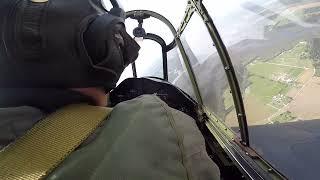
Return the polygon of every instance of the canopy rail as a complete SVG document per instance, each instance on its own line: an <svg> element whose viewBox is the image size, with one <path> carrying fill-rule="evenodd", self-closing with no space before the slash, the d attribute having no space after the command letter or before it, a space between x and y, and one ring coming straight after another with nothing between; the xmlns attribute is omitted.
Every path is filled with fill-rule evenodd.
<svg viewBox="0 0 320 180"><path fill-rule="evenodd" d="M191 64L190 60L184 49L180 39L180 36L178 35L176 30L169 20L168 20L163 16L155 12L147 10L134 10L126 13L126 18L131 18L137 20L142 19L140 18L145 19L151 17L155 18L161 21L167 25L172 33L174 37L174 39L170 44L166 46L165 51L167 52L171 50L177 45L181 54L189 76L189 78L191 81L193 90L195 94L200 109L202 109L203 103L203 102L197 82ZM137 77L136 68L136 67L135 63L132 63L132 66L134 77ZM166 69L163 70L167 70L167 63L166 65Z"/></svg>
<svg viewBox="0 0 320 180"><path fill-rule="evenodd" d="M204 22L207 28L211 38L213 42L213 46L216 46L217 51L225 70L232 94L235 107L237 114L241 138L241 144L247 147L250 146L249 137L248 127L245 110L240 87L236 75L233 65L226 47L224 44L218 31L214 24L212 19L202 2L202 0L188 0L188 4L183 21L178 30L178 35L181 35L185 29L195 11L198 13Z"/></svg>

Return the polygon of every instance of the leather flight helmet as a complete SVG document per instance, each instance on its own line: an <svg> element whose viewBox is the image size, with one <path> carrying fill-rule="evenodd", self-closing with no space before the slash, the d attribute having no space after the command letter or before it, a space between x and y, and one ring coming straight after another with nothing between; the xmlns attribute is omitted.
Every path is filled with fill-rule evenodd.
<svg viewBox="0 0 320 180"><path fill-rule="evenodd" d="M109 11L104 10L98 0L0 0L0 30L1 34L0 49L0 83L1 87L20 88L61 88L102 87L109 91L114 88L123 70L138 57L139 45L126 33L124 22L124 11L118 7Z"/></svg>

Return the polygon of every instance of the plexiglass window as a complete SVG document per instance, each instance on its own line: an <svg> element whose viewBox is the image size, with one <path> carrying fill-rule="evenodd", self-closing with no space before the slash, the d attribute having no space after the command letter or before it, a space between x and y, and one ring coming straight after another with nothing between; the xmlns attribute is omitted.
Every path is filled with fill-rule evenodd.
<svg viewBox="0 0 320 180"><path fill-rule="evenodd" d="M177 47L176 47L168 53L168 68L169 82L183 90L183 91L189 95L195 100L197 100L193 89L191 81L184 62L180 52Z"/></svg>
<svg viewBox="0 0 320 180"><path fill-rule="evenodd" d="M272 1L258 0L203 0L227 47L236 70L244 101L248 120L251 145L257 152L277 169L290 179L318 179L317 172L317 164L320 160L316 150L320 147L320 74L320 37L320 3L315 0L276 0Z"/></svg>
<svg viewBox="0 0 320 180"><path fill-rule="evenodd" d="M198 14L194 14L191 19L182 35L181 39L184 48L191 62L196 78L204 104L218 119L222 121L228 126L236 132L238 132L238 122L235 114L233 101L232 96L225 72L222 64L218 54L205 25L203 21Z"/></svg>
<svg viewBox="0 0 320 180"><path fill-rule="evenodd" d="M163 78L163 74L162 55L162 49L160 45L157 42L149 40L144 40L140 42L139 43L139 44L141 48L139 52L139 56L135 62L136 66L137 77L156 77ZM132 66L130 64L125 70L121 76L119 83L123 81L125 79L133 76Z"/></svg>

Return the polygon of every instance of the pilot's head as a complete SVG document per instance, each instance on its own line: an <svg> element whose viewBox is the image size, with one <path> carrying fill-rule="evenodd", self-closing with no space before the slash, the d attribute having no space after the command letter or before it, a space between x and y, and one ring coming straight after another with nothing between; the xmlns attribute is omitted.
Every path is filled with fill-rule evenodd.
<svg viewBox="0 0 320 180"><path fill-rule="evenodd" d="M108 92L115 87L118 80L125 67L135 60L138 56L139 46L126 32L124 22L125 17L124 13L120 8L116 8L108 12L102 8L98 0L24 0L17 1L9 0L1 0L0 5L0 76L0 83L1 87L9 88L72 88L77 90L85 88L97 87L105 92Z"/></svg>

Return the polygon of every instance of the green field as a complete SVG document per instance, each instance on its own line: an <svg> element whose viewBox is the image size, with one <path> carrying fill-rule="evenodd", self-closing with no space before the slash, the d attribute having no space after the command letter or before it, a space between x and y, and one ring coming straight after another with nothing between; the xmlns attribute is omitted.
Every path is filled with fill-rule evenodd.
<svg viewBox="0 0 320 180"><path fill-rule="evenodd" d="M250 121L261 121L259 118L259 114L250 115L250 113L257 113L264 114L264 118L269 117L291 102L292 98L288 97L287 94L292 88L301 86L297 80L307 69L313 68L312 62L308 50L308 44L305 42L300 42L292 49L284 52L277 56L271 59L256 59L246 66L249 75L248 79L250 84L246 89L245 94L243 91L244 100L245 104L254 104L250 102L254 98L255 104L259 105L261 109L265 109L267 111L262 113L253 106L246 110L248 117L255 117L255 120ZM295 118L290 112L285 112L269 120L272 122L277 122L281 123L289 121ZM232 97L230 93L230 89L227 89L224 94L224 101L226 110L233 105L232 101ZM269 111L271 107L273 110Z"/></svg>
<svg viewBox="0 0 320 180"><path fill-rule="evenodd" d="M267 62L271 63L282 64L300 67L303 68L313 68L313 62L311 58L310 59L310 54L308 44L305 42L300 42L292 49L280 54L280 55L275 57Z"/></svg>
<svg viewBox="0 0 320 180"><path fill-rule="evenodd" d="M293 114L292 116L292 113L288 111L287 111L283 113L278 116L275 117L271 119L271 122L274 123L283 123L288 122L296 118Z"/></svg>
<svg viewBox="0 0 320 180"><path fill-rule="evenodd" d="M289 19L290 15L289 15L290 13L292 17L293 16L300 18L298 19L304 19L305 17L304 10L295 10L297 11L293 11L288 14L278 16L275 20L274 18L275 23L271 26L269 27L269 31L273 31L271 30L276 29L288 26L288 25L293 24L292 20Z"/></svg>
<svg viewBox="0 0 320 180"><path fill-rule="evenodd" d="M260 102L266 105L267 104L272 102L272 98L277 95L280 94L285 94L287 93L289 89L288 85L267 79L268 78L262 78L259 76L251 75L253 76L250 76L249 80L251 84L249 87L250 89L250 95L252 95L257 98Z"/></svg>
<svg viewBox="0 0 320 180"><path fill-rule="evenodd" d="M274 81L275 78L277 78L277 76L284 76L282 79L284 78L284 82L286 80L290 80L294 81L304 70L303 68L291 67L283 65L285 63L277 64L269 64L269 62L256 62L258 63L251 64L247 67L250 76L259 76L259 77L268 79Z"/></svg>
<svg viewBox="0 0 320 180"><path fill-rule="evenodd" d="M297 23L296 21L298 20L303 21L310 21L310 20L318 18L320 14L319 15L320 8L316 6L312 8L300 9L294 10L290 12L288 12L279 16L275 19L274 20L274 24L271 26L270 26L268 30L271 31L275 29L286 27Z"/></svg>

